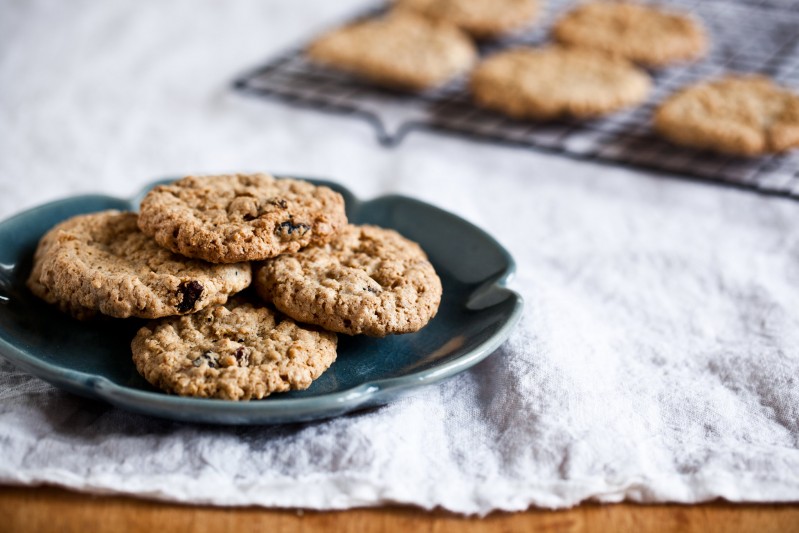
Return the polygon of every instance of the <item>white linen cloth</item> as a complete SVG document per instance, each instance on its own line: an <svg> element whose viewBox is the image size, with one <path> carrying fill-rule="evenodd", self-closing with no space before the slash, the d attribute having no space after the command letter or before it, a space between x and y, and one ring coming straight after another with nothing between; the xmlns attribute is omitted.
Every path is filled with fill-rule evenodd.
<svg viewBox="0 0 799 533"><path fill-rule="evenodd" d="M364 198L395 192L411 195L459 214L490 232L510 250L519 265L514 287L526 298L523 321L500 350L474 369L377 410L310 424L269 427L222 427L182 424L139 416L67 394L0 361L0 482L8 484L56 484L83 491L127 494L192 503L332 509L398 503L470 513L575 505L582 501L698 502L716 498L750 502L799 500L799 203L534 153L415 132L396 150L379 149L367 123L232 95L227 84L234 75L346 16L363 4L355 2L232 0L109 1L5 0L0 3L0 218L46 201L86 191L128 196L149 181L167 175L259 170L336 179Z"/></svg>

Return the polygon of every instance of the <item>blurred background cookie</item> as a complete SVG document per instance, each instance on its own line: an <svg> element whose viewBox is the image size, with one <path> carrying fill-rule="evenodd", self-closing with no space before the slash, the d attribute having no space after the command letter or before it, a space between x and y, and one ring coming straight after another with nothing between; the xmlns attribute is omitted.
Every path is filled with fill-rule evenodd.
<svg viewBox="0 0 799 533"><path fill-rule="evenodd" d="M537 0L396 0L395 5L397 9L415 11L433 19L447 21L457 26L477 38L493 38L522 28L531 24L537 17L541 9L541 2Z"/></svg>
<svg viewBox="0 0 799 533"><path fill-rule="evenodd" d="M770 79L758 76L729 76L717 80L702 82L678 91L661 104L654 115L654 126L661 135L678 144L732 154L752 156L768 153L780 152L799 147L799 95L774 83Z"/></svg>
<svg viewBox="0 0 799 533"><path fill-rule="evenodd" d="M688 15L639 4L620 2L590 2L575 8L559 20L553 28L553 36L559 42L566 45L587 47L621 55L639 64L652 67L660 67L677 62L696 59L705 54L708 45L706 33L702 26Z"/></svg>
<svg viewBox="0 0 799 533"><path fill-rule="evenodd" d="M651 87L651 80L647 74L624 59L588 49L574 49L553 46L538 48L519 48L499 53L486 59L474 71L471 80L471 88L474 99L479 105L519 119L551 119L569 116L583 118L600 116L640 103L646 99Z"/></svg>
<svg viewBox="0 0 799 533"><path fill-rule="evenodd" d="M362 21L333 31L317 39L308 49L308 56L315 62L357 75L377 84L394 88L413 90L422 90L436 87L469 70L476 60L477 54L475 47L468 36L456 27L446 22L426 18L411 12L394 12L384 17Z"/></svg>

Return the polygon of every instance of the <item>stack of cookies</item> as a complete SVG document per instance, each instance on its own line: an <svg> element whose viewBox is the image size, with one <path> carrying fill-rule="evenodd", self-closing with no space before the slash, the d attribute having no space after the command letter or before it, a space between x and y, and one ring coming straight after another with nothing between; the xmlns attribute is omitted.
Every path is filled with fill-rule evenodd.
<svg viewBox="0 0 799 533"><path fill-rule="evenodd" d="M337 333L377 336L418 331L437 313L442 293L441 282L420 246L389 229L348 224L342 196L329 188L300 181L259 174L190 177L152 189L142 202L140 213L108 211L73 217L56 226L41 238L27 285L35 295L82 320L99 316L154 319L139 330L131 344L135 366L146 380L165 391L183 395L237 400L258 399L273 393L309 387L336 359ZM238 294L255 282L252 294Z"/></svg>
<svg viewBox="0 0 799 533"><path fill-rule="evenodd" d="M310 60L357 75L379 85L415 91L435 88L469 72L471 97L480 106L523 120L549 120L567 117L585 119L603 116L644 103L651 93L652 80L648 71L702 58L707 52L709 40L703 26L686 14L635 2L591 1L576 5L555 22L551 34L554 44L535 47L518 47L500 51L479 62L474 40L494 39L520 30L534 22L542 10L540 0L393 0L389 13L337 29L316 40L307 50ZM747 156L780 152L799 147L799 96L763 77L732 75L683 89L659 105L654 117L655 130L668 139L682 145Z"/></svg>

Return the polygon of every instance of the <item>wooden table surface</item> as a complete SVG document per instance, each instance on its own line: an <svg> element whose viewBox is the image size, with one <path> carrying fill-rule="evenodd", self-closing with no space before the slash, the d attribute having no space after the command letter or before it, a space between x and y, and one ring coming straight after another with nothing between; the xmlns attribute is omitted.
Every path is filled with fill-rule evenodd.
<svg viewBox="0 0 799 533"><path fill-rule="evenodd" d="M362 509L338 512L321 512L251 508L214 508L203 506L187 506L121 497L92 496L50 487L34 488L0 487L0 532L29 533L33 532L90 533L117 531L153 533L192 532L281 532L354 531L366 533L389 531L416 532L477 532L494 533L516 531L566 533L594 531L623 532L656 531L660 532L707 533L738 531L762 533L774 532L785 533L799 532L799 505L739 505L716 503L691 506L618 504L612 505L587 504L567 511L532 510L519 513L496 513L484 518L465 518L440 511L426 512L409 508Z"/></svg>

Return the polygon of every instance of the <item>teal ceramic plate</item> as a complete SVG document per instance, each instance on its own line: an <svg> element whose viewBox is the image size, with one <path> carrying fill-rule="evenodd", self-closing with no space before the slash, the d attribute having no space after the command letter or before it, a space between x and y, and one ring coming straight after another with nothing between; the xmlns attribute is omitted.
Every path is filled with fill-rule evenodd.
<svg viewBox="0 0 799 533"><path fill-rule="evenodd" d="M443 296L438 315L420 332L380 339L340 336L338 361L307 390L276 395L263 400L244 402L177 397L157 391L138 375L131 360L129 342L143 322L135 319L80 323L37 300L27 290L24 282L30 270L32 255L39 238L56 223L77 214L109 209L136 210L145 191L128 200L98 195L76 196L34 208L0 223L0 353L13 364L61 388L83 396L98 399L134 412L181 421L227 424L273 424L326 418L383 404L422 385L434 383L468 369L495 351L511 332L521 315L522 297L505 286L515 267L511 256L491 236L457 216L417 200L400 196L386 196L362 202L340 184L310 179L343 193L351 222L370 223L394 229L423 245L443 282Z"/></svg>

